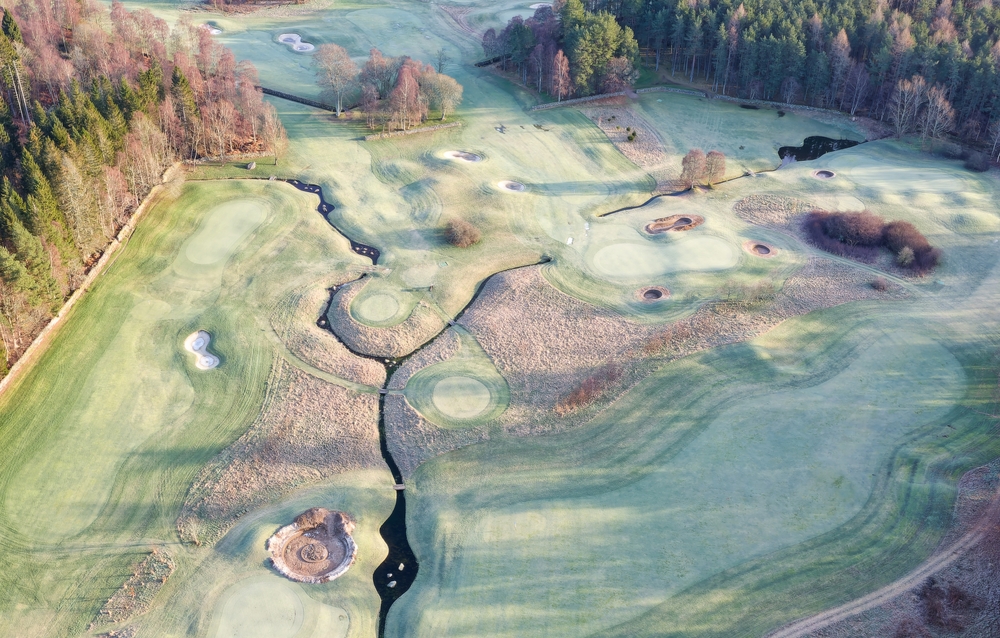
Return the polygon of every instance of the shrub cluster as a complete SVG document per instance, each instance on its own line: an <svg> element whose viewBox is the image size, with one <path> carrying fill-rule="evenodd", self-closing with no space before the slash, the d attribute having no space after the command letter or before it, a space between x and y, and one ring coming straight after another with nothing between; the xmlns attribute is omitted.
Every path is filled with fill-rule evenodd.
<svg viewBox="0 0 1000 638"><path fill-rule="evenodd" d="M556 414L564 415L591 403L622 378L622 369L613 363L602 368L586 379L575 389L559 401L555 407Z"/></svg>
<svg viewBox="0 0 1000 638"><path fill-rule="evenodd" d="M925 237L911 223L904 221L887 222L869 212L853 213L831 213L823 211L814 211L807 215L803 228L812 243L830 253L866 262L874 262L881 247L887 248L895 254L899 265L924 275L934 269L940 261L941 255L940 250L931 246Z"/></svg>
<svg viewBox="0 0 1000 638"><path fill-rule="evenodd" d="M448 242L458 247L465 248L473 245L479 242L481 238L481 233L475 226L464 220L455 218L448 221L445 231L445 236Z"/></svg>

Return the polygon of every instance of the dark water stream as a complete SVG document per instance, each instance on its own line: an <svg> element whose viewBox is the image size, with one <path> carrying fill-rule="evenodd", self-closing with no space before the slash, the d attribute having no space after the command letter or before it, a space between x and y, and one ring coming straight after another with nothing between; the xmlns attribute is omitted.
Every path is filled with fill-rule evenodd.
<svg viewBox="0 0 1000 638"><path fill-rule="evenodd" d="M811 136L805 138L802 145L797 147L787 146L778 148L778 155L783 160L789 156L796 161L807 161L817 159L827 153L852 147L857 145L861 142L848 139L834 139L821 136Z"/></svg>
<svg viewBox="0 0 1000 638"><path fill-rule="evenodd" d="M317 195L320 200L320 204L317 209L330 224L342 235L349 240L351 250L357 254L370 258L373 264L377 263L380 256L380 252L377 248L364 244L355 241L345 233L331 220L329 215L335 208L332 204L328 203L323 196L322 189L319 185L312 184L308 184L296 179L288 179L287 182L299 190Z"/></svg>
<svg viewBox="0 0 1000 638"><path fill-rule="evenodd" d="M821 136L811 136L804 139L802 146L783 146L778 149L778 154L782 161L778 168L786 164L786 156L791 161L807 161L816 159L830 152L850 148L864 142L847 139L834 139ZM687 189L678 191L654 195L644 202L638 205L628 206L597 215L597 217L603 217L622 212L634 210L645 207L660 198L682 195L692 189ZM752 172L718 182L715 185L752 176ZM753 105L740 105L744 108L752 109L757 107ZM759 173L771 172L777 169L769 169Z"/></svg>
<svg viewBox="0 0 1000 638"><path fill-rule="evenodd" d="M408 542L405 515L406 507L404 491L399 489L396 493L396 503L389 517L382 525L379 531L388 548L388 556L374 572L373 581L381 600L379 615L378 637L383 635L386 616L391 605L409 589L416 577L419 567L416 557ZM396 484L403 484L402 476L387 446L384 418L385 389L394 372L406 359L394 360L373 356L353 350L337 336L329 322L327 316L336 294L345 283L332 288L328 304L317 321L317 325L330 333L355 355L374 360L386 367L386 380L379 397L379 419L378 424L381 454L390 470ZM351 251L367 257L376 265L381 253L377 248L355 241L334 225L329 215L335 207L324 199L321 186L291 179L286 181L299 190L317 195L321 201L318 210L331 225L350 242Z"/></svg>

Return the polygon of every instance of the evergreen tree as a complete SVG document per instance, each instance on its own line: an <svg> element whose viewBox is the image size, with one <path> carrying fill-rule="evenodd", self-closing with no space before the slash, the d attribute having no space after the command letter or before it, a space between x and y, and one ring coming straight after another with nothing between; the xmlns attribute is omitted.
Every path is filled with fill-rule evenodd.
<svg viewBox="0 0 1000 638"><path fill-rule="evenodd" d="M172 90L173 96L179 117L185 122L189 122L199 117L199 112L193 91L188 80L180 69L181 68L175 66L172 77Z"/></svg>
<svg viewBox="0 0 1000 638"><path fill-rule="evenodd" d="M24 41L18 25L15 20L12 11L5 9L3 17L0 23L0 28L2 28L3 34L12 42L23 44Z"/></svg>

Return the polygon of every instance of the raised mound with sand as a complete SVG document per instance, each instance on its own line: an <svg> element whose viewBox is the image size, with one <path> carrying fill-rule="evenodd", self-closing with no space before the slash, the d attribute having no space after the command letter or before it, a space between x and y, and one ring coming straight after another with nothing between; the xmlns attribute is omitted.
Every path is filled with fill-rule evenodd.
<svg viewBox="0 0 1000 638"><path fill-rule="evenodd" d="M658 234L666 232L678 232L690 230L704 223L704 217L697 215L672 215L667 217L656 219L645 226L645 231L651 234Z"/></svg>
<svg viewBox="0 0 1000 638"><path fill-rule="evenodd" d="M195 364L198 369L205 370L211 369L217 367L221 362L219 358L208 351L208 346L211 340L211 335L202 329L188 336L184 343L184 348L195 355Z"/></svg>
<svg viewBox="0 0 1000 638"><path fill-rule="evenodd" d="M504 191L521 192L525 191L526 189L525 185L520 182L508 180L503 180L497 183L497 187Z"/></svg>
<svg viewBox="0 0 1000 638"><path fill-rule="evenodd" d="M754 240L749 240L743 243L743 249L747 252L755 256L765 258L772 258L778 254L778 249L771 245L766 243Z"/></svg>
<svg viewBox="0 0 1000 638"><path fill-rule="evenodd" d="M655 303L669 298L670 292L668 289L661 286L650 286L639 289L636 293L636 296L645 303Z"/></svg>
<svg viewBox="0 0 1000 638"><path fill-rule="evenodd" d="M357 547L351 535L355 525L351 518L342 512L327 510L323 508L312 508L297 517L293 523L278 530L266 543L276 570L292 580L310 583L320 583L332 581L345 573L356 559Z"/></svg>

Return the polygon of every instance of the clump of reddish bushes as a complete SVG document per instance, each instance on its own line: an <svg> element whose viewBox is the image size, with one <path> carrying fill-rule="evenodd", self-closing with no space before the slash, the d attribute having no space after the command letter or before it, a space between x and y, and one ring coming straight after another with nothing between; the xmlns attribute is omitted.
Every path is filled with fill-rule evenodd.
<svg viewBox="0 0 1000 638"><path fill-rule="evenodd" d="M557 403L555 409L557 414L564 415L593 402L622 378L623 374L619 365L611 364L602 368L592 375L588 377L576 388Z"/></svg>
<svg viewBox="0 0 1000 638"><path fill-rule="evenodd" d="M926 238L911 223L904 221L887 222L870 212L850 213L832 213L824 211L813 211L807 215L803 228L811 242L827 252L865 262L875 262L881 248L888 248L895 256L898 264L919 274L927 274L939 264L941 257L940 250L931 246Z"/></svg>

